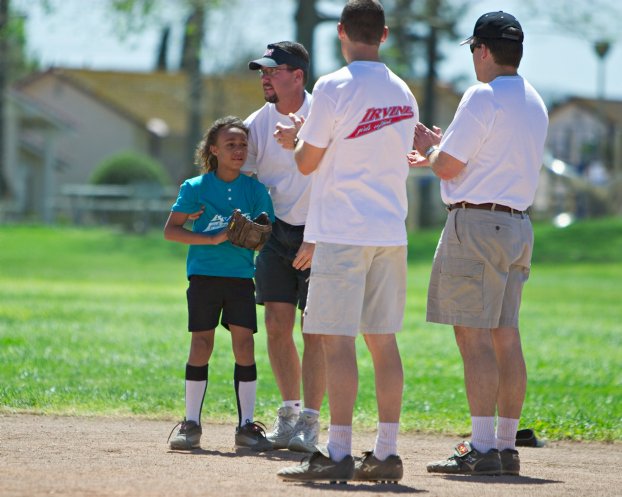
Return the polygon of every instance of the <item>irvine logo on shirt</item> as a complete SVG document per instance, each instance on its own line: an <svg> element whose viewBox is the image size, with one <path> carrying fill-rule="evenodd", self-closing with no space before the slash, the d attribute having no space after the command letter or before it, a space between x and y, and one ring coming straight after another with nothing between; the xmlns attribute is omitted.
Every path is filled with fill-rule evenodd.
<svg viewBox="0 0 622 497"><path fill-rule="evenodd" d="M355 129L346 139L356 138L376 131L388 125L390 125L405 119L409 119L414 117L414 112L412 106L391 106L380 108L369 108L362 119L359 124Z"/></svg>

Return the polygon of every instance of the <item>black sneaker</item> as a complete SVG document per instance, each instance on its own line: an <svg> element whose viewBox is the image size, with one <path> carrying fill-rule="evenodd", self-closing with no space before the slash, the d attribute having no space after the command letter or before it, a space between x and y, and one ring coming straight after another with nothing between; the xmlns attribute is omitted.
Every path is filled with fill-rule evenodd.
<svg viewBox="0 0 622 497"><path fill-rule="evenodd" d="M501 466L501 474L506 475L519 475L520 469L520 461L519 454L517 450L509 449L505 449L500 452Z"/></svg>
<svg viewBox="0 0 622 497"><path fill-rule="evenodd" d="M345 483L353 478L354 472L354 461L351 455L347 456L339 462L333 461L330 457L327 448L323 447L318 447L316 452L303 460L300 465L283 468L277 472L277 476L283 480L288 481L298 481L302 482L315 481L327 481L333 483Z"/></svg>
<svg viewBox="0 0 622 497"><path fill-rule="evenodd" d="M546 444L545 440L538 439L535 434L534 430L528 428L526 429L522 429L517 431L516 438L516 446L531 447L542 447Z"/></svg>
<svg viewBox="0 0 622 497"><path fill-rule="evenodd" d="M391 483L396 483L403 478L403 464L401 458L397 455L391 455L382 461L376 458L372 451L365 451L362 457L355 458L355 467L353 480L358 481L365 481Z"/></svg>
<svg viewBox="0 0 622 497"><path fill-rule="evenodd" d="M252 422L248 421L245 425L236 427L235 442L236 447L250 448L255 451L268 451L273 449L273 445L266 437L265 426L259 422Z"/></svg>
<svg viewBox="0 0 622 497"><path fill-rule="evenodd" d="M485 454L478 451L467 441L456 445L454 454L445 460L434 462L427 465L427 471L435 473L470 475L500 475L502 470L499 452L497 449L491 449Z"/></svg>
<svg viewBox="0 0 622 497"><path fill-rule="evenodd" d="M169 435L170 445L169 445L172 450L192 450L200 447L200 441L202 433L202 428L195 421L185 420L185 419L176 425ZM174 439L170 440L172 433L178 425L180 428Z"/></svg>

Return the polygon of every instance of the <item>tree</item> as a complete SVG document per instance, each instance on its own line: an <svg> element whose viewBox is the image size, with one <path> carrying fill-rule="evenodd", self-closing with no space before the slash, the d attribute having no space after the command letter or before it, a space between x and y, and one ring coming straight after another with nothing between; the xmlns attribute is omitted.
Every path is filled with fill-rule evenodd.
<svg viewBox="0 0 622 497"><path fill-rule="evenodd" d="M533 0L526 0L526 6L534 18L544 20L544 23L561 33L580 39L591 45L598 59L596 81L596 93L598 101L598 111L604 116L607 103L605 99L605 81L606 57L612 47L621 37L619 26L619 21L622 17L622 3L605 0L591 0L587 2L574 2L571 9L563 0L549 0L545 2L537 2ZM597 145L598 149L597 155L622 178L622 162L616 159L614 151L616 139L614 127L611 126L606 137Z"/></svg>
<svg viewBox="0 0 622 497"><path fill-rule="evenodd" d="M186 154L185 161L189 176L194 175L195 171L193 166L194 150L202 135L201 113L203 97L203 89L201 71L201 58L205 35L205 26L206 16L210 7L215 7L220 0L185 0L177 3L178 7L188 11L187 19L185 24L182 60L180 69L187 74L188 94L186 111L187 115ZM161 0L110 0L114 10L121 15L126 24L124 31L144 28L146 22L153 17L158 8L162 8ZM160 53L165 49L161 46ZM159 66L163 65L160 60Z"/></svg>
<svg viewBox="0 0 622 497"><path fill-rule="evenodd" d="M599 65L597 79L597 97L604 100L605 93L604 82L605 58L610 49L621 37L619 26L619 21L622 17L622 3L608 0L591 0L587 2L574 2L571 9L566 2L559 0L549 0L545 2L537 2L533 0L526 0L526 7L533 17L542 20L554 29L569 36L578 38L592 45L599 60Z"/></svg>
<svg viewBox="0 0 622 497"><path fill-rule="evenodd" d="M429 125L436 122L436 94L435 89L438 83L437 67L443 56L439 49L440 42L445 38L452 40L457 39L456 24L466 10L468 4L466 0L395 0L387 3L387 22L392 34L389 38L387 48L384 53L388 64L402 76L408 79L422 79L424 88L421 112L421 121ZM424 60L425 71L421 77L417 72L418 60Z"/></svg>
<svg viewBox="0 0 622 497"><path fill-rule="evenodd" d="M187 114L188 126L186 154L186 164L192 168L194 156L194 151L202 135L201 113L203 97L203 90L201 72L201 51L205 30L205 4L195 3L186 24L181 68L188 76L188 105Z"/></svg>
<svg viewBox="0 0 622 497"><path fill-rule="evenodd" d="M5 118L6 96L10 83L36 68L37 64L25 56L25 34L24 17L12 11L9 0L0 0L0 198L10 196L9 185L5 168Z"/></svg>
<svg viewBox="0 0 622 497"><path fill-rule="evenodd" d="M5 121L5 96L7 88L8 74L8 32L9 0L0 0L0 163L3 165L0 168L0 198L8 194L8 183L4 166L5 154L5 141L4 137Z"/></svg>
<svg viewBox="0 0 622 497"><path fill-rule="evenodd" d="M314 67L314 35L316 27L323 22L328 21L339 21L339 16L329 14L323 10L318 10L317 4L316 0L298 0L298 5L295 16L296 30L296 40L303 45L308 50L310 57L309 79L307 85L310 90L313 86L316 78Z"/></svg>

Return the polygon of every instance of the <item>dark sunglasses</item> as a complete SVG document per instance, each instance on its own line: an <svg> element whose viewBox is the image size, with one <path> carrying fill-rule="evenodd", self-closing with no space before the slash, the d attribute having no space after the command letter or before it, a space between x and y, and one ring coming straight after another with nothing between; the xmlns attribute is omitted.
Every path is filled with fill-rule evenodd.
<svg viewBox="0 0 622 497"><path fill-rule="evenodd" d="M482 43L472 43L474 44L470 44L469 47L472 54L474 53L475 49L482 46Z"/></svg>

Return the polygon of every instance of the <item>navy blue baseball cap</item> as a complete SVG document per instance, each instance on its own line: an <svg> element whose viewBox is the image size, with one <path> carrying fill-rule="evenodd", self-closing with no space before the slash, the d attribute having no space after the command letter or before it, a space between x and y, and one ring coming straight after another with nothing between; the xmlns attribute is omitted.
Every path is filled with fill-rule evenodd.
<svg viewBox="0 0 622 497"><path fill-rule="evenodd" d="M472 36L464 40L460 45L469 44L475 39L504 39L519 42L523 42L524 38L524 34L521 26L517 19L511 14L501 11L491 12L482 15L476 22Z"/></svg>
<svg viewBox="0 0 622 497"><path fill-rule="evenodd" d="M269 44L262 57L253 61L249 62L248 66L250 70L258 70L262 67L276 67L285 64L291 67L301 69L306 72L308 71L308 62L299 56L289 52L274 44Z"/></svg>

